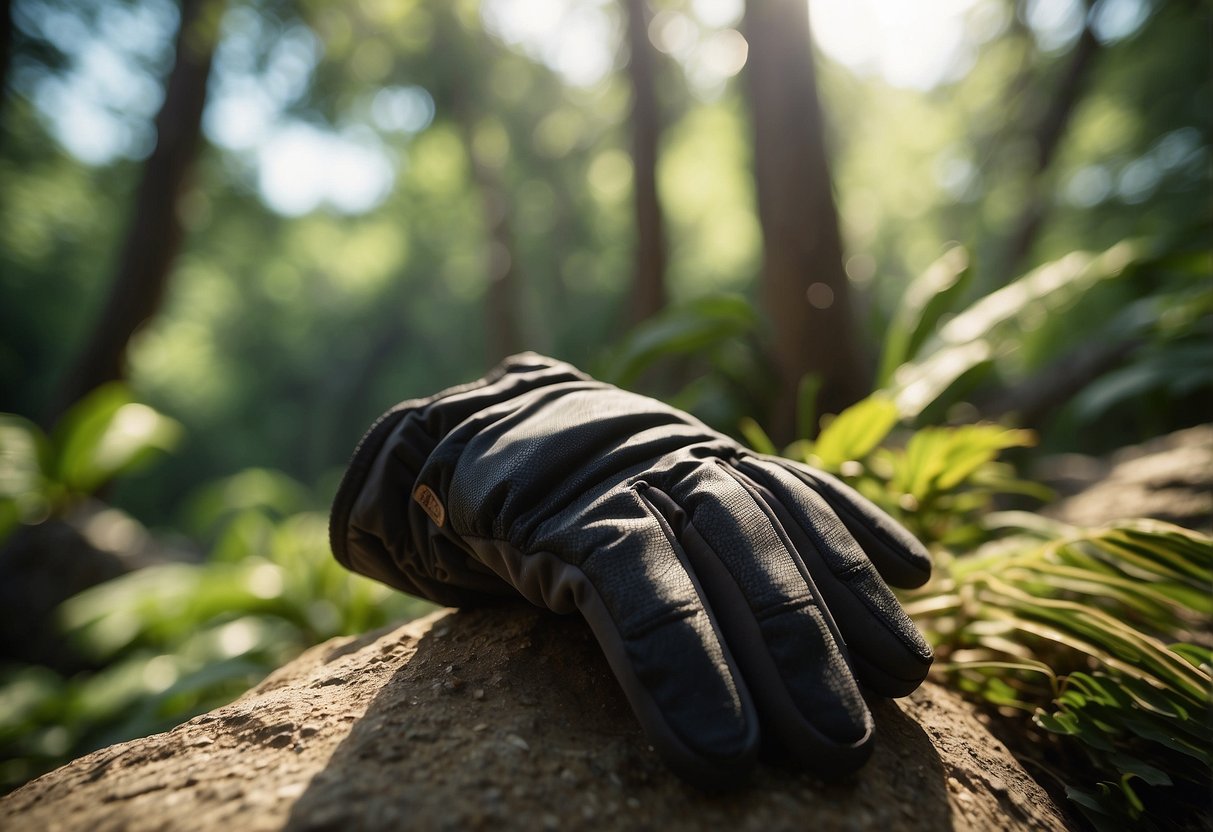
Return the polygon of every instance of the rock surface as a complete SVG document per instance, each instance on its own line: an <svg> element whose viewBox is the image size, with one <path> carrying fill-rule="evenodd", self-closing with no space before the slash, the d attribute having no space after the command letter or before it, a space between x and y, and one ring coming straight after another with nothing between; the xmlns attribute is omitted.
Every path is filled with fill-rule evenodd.
<svg viewBox="0 0 1213 832"><path fill-rule="evenodd" d="M774 764L761 767L751 786L723 795L707 795L677 780L648 747L587 627L577 618L560 618L520 605L477 611L441 612L403 626L321 644L277 671L234 703L160 734L99 750L32 782L0 801L0 828L12 832L70 830L287 830L506 829L803 830L1065 829L1063 814L957 696L929 682L907 700L873 702L880 742L869 764L848 781L830 784Z"/></svg>
<svg viewBox="0 0 1213 832"><path fill-rule="evenodd" d="M1102 459L1071 454L1053 458L1046 471L1038 472L1065 496L1041 513L1079 526L1094 526L1129 517L1149 517L1164 520L1213 535L1213 423L1182 430L1121 450Z"/></svg>

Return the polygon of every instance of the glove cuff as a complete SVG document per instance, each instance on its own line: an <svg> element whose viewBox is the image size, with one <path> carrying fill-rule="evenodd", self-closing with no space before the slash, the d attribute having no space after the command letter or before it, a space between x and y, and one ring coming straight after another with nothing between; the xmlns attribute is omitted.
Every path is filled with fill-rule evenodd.
<svg viewBox="0 0 1213 832"><path fill-rule="evenodd" d="M479 380L449 388L429 397L405 401L392 408L375 422L359 442L339 486L330 516L329 531L330 545L335 558L347 568L417 594L417 588L400 585L399 564L382 563L380 556L360 556L359 546L349 544L357 531L351 528L351 516L373 467L382 454L390 454L392 475L389 497L396 503L391 511L407 516L415 481L429 456L447 434L465 420L488 407L504 402L538 388L562 382L591 380L588 376L566 363L529 352L508 357ZM385 491L381 482L375 486L381 492Z"/></svg>

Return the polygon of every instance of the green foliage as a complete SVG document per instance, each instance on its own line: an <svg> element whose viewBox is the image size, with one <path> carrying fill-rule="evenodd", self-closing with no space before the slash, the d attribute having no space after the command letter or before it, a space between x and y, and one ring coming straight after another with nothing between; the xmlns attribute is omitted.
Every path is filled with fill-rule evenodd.
<svg viewBox="0 0 1213 832"><path fill-rule="evenodd" d="M857 403L826 422L816 440L799 439L784 450L784 455L839 476L892 515L924 542L955 547L976 545L990 535L981 521L999 495L1023 495L1047 500L1049 490L1016 477L1012 466L997 459L1003 451L1034 445L1034 436L1030 431L1009 429L995 423L925 428L910 433L899 446L890 443L900 416L895 402L879 393ZM752 419L742 425L742 433L755 451L775 453L774 444Z"/></svg>
<svg viewBox="0 0 1213 832"><path fill-rule="evenodd" d="M1109 321L1105 331L1137 342L1127 362L1095 380L1075 396L1066 415L1070 427L1097 424L1111 414L1151 401L1155 410L1166 410L1172 403L1203 395L1207 403L1213 388L1213 294L1208 291L1208 282L1213 272L1213 253L1177 251L1154 259L1149 266L1165 282L1163 289L1126 304Z"/></svg>
<svg viewBox="0 0 1213 832"><path fill-rule="evenodd" d="M732 430L749 414L764 412L769 405L772 375L760 341L761 317L748 300L733 294L713 294L670 307L634 329L606 354L595 375L623 387L659 386L662 398L725 430Z"/></svg>
<svg viewBox="0 0 1213 832"><path fill-rule="evenodd" d="M1063 748L1080 759L1055 774L1087 818L1099 828L1167 829L1207 808L1207 787L1213 772L1213 708L1209 705L1213 688L1209 647L1181 640L1205 628L1213 609L1213 539L1164 523L1136 521L1094 530L1054 529L1045 540L1027 533L994 542L970 555L944 558L931 585L913 595L908 607L936 644L943 668L962 689L997 706L1028 712L1038 727L1067 741Z"/></svg>
<svg viewBox="0 0 1213 832"><path fill-rule="evenodd" d="M1022 360L1021 345L1025 335L1042 326L1042 315L1052 316L1054 327L1066 322L1072 326L1091 311L1078 301L1086 299L1099 282L1122 278L1141 260L1140 247L1122 242L1099 256L1077 251L1041 266L957 312L931 337L924 340L916 351L906 354L906 361L888 373L888 389L905 416L927 420L971 390L972 382L991 372L997 365Z"/></svg>
<svg viewBox="0 0 1213 832"><path fill-rule="evenodd" d="M709 353L733 339L751 334L757 323L757 314L745 299L731 295L707 296L669 309L636 327L612 353L602 374L621 386L633 385L641 374L659 360L674 356L685 357Z"/></svg>
<svg viewBox="0 0 1213 832"><path fill-rule="evenodd" d="M1213 353L1213 303L1206 288L1213 270L1210 253L1174 243L1124 241L1099 254L1075 251L1044 265L961 309L955 289L971 271L955 248L911 285L889 331L880 380L903 416L925 424L940 420L953 405L1012 389L1034 373L1048 373L1090 359L1098 349L1125 356L1107 372L1090 379L1077 376L1061 400L1072 396L1062 423L1062 434L1097 426L1112 408L1133 400L1139 413L1148 411L1147 397L1156 396L1159 411L1213 392L1213 377L1207 372ZM927 286L938 287L940 292L924 305Z"/></svg>
<svg viewBox="0 0 1213 832"><path fill-rule="evenodd" d="M882 387L890 383L894 371L918 355L924 343L936 329L944 315L954 310L970 284L972 272L968 252L961 247L956 246L950 249L909 284L889 323L876 380L876 387Z"/></svg>
<svg viewBox="0 0 1213 832"><path fill-rule="evenodd" d="M30 421L14 414L0 414L0 543L18 523L36 523L65 509L74 501L93 492L116 477L136 471L154 457L175 447L182 436L178 423L142 403L134 401L127 386L115 383L98 388L70 408L49 437Z"/></svg>
<svg viewBox="0 0 1213 832"><path fill-rule="evenodd" d="M816 440L798 440L783 453L837 475L891 513L936 552L937 571L930 585L910 595L907 607L935 645L944 671L971 697L1030 716L1037 729L1060 737L1067 763L1053 772L1075 804L1096 827L1165 829L1204 808L1213 743L1209 648L1187 641L1213 617L1213 540L1161 522L1126 522L1103 530L1081 531L1026 513L991 513L999 495L1049 496L1046 488L1018 479L1001 453L1034 444L1033 433L992 424L921 428L898 438L899 407L879 392L826 422ZM755 421L748 420L741 430L754 449L771 454L777 450Z"/></svg>
<svg viewBox="0 0 1213 832"><path fill-rule="evenodd" d="M304 493L299 486L269 472L252 470L206 487L195 501L201 519L216 523L204 531L215 539L209 556L203 563L170 563L145 568L88 590L70 599L59 609L64 635L98 670L64 678L41 666L0 668L0 790L95 748L166 729L189 717L225 704L308 646L337 635L354 634L421 614L429 605L343 569L328 550L326 516L312 511L280 515L271 508L288 492L293 496Z"/></svg>
<svg viewBox="0 0 1213 832"><path fill-rule="evenodd" d="M484 370L485 203L471 174L469 148L483 154L501 185L527 345L583 364L618 331L631 258L626 77L611 73L587 87L566 77L550 60L550 50L506 38L473 4L245 4L231 7L212 84L212 114L231 112L231 90L279 91L253 130L229 144L209 125L197 186L180 200L188 238L171 293L129 352L132 383L144 399L182 422L192 439L154 478L122 477L176 441L174 423L110 388L48 437L21 416L0 416L0 537L18 523L34 523L118 477L110 493L124 507L152 523L175 522L211 553L203 565L171 565L99 589L71 603L72 638L108 666L88 676L63 681L47 670L10 670L0 690L0 745L48 763L130 731L165 725L239 691L310 640L407 613L385 591L348 583L325 553L315 502L293 479L321 483L339 469L364 424L391 402ZM991 424L934 427L976 420L982 397L1015 389L1092 346L1124 346L1123 361L1084 387L1037 435L1056 450L1107 450L1208 416L1213 300L1206 223L1177 243L1193 218L1206 216L1211 122L1206 10L1200 4L1142 4L1140 26L1101 41L1053 163L1037 170L1038 114L1050 111L1071 51L1046 47L1007 3L976 6L965 20L964 52L974 65L930 90L902 88L847 71L821 52L822 99L838 138L831 179L835 182L858 307L874 345L885 332L876 378L881 392L829 421L815 441L795 442L788 454L838 473L936 547L950 570L983 567L1007 584L997 557L1013 558L1021 543L964 554L999 533L987 512L999 494L1043 495L1000 457L1034 442L1032 433ZM61 49L56 32L120 33L123 9L147 12L145 3L20 3L0 142L0 388L5 410L41 412L104 295L97 264L115 261L153 114L121 97L96 102L106 131L132 139L110 160L81 161L56 140L75 55L93 54L88 41ZM682 303L622 341L597 374L671 399L724 430L739 429L755 449L777 452L761 428L770 382L761 317L742 299L707 293L750 289L761 257L761 230L753 209L750 127L734 81L696 93L694 83L710 48L673 52L661 97L670 106L658 172L669 245L669 292ZM1016 668L1037 667L1048 693L1031 699L1014 669L980 675L981 696L1041 708L1041 720L1088 746L1100 734L1085 727L1122 725L1125 694L1168 731L1176 718L1144 708L1156 688L1083 653L1049 648L1060 669L1025 661L1043 636L1016 629L999 644ZM328 137L359 136L394 167L394 190L364 211L328 204L300 216L276 212L262 187L278 154L266 139L303 123ZM1042 577L1011 584L1023 597L1094 605L1182 657L1208 664L1200 648L1182 645L1175 618L1208 588L1156 580L1156 569L1128 561L1069 565L1070 596ZM1182 790L1173 762L1123 747L1101 781L1071 781L1071 795L1129 818L1159 792ZM172 33L106 38L108 65L130 63L132 89L159 89ZM1017 269L1006 244L1026 205L1045 210L1023 268L1043 263L1002 288L995 284ZM409 88L430 116L406 130L383 125L379 98ZM816 379L804 378L800 397L799 436L817 433ZM705 43L721 27L697 19L697 4L665 11L689 15ZM176 496L205 481L243 469L202 492L181 511Z"/></svg>

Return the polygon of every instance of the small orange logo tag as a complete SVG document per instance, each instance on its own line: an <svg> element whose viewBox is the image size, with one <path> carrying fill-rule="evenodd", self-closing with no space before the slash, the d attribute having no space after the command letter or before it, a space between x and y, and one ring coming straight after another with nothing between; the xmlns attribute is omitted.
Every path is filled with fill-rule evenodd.
<svg viewBox="0 0 1213 832"><path fill-rule="evenodd" d="M419 484L413 492L413 498L422 508L434 523L439 527L443 526L445 519L445 508L435 493L426 484Z"/></svg>

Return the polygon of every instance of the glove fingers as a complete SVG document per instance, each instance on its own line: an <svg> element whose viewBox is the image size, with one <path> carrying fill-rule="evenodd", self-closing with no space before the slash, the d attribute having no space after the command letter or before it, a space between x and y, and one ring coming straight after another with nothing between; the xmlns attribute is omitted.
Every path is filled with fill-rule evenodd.
<svg viewBox="0 0 1213 832"><path fill-rule="evenodd" d="M841 633L860 681L877 693L892 697L908 695L925 678L933 657L929 647L877 571L873 563L820 494L808 488L783 467L770 461L744 461L737 466L756 498L773 514L788 533L793 545L814 580Z"/></svg>
<svg viewBox="0 0 1213 832"><path fill-rule="evenodd" d="M759 740L758 717L749 693L701 598L701 589L683 564L668 527L631 488L600 503L599 512L610 521L580 525L576 541L564 541L591 553L580 564L586 580L577 589L577 606L591 626L650 741L672 767L690 781L707 788L734 787L752 769Z"/></svg>
<svg viewBox="0 0 1213 832"><path fill-rule="evenodd" d="M923 585L930 578L931 566L930 555L921 543L885 512L852 488L831 475L810 469L789 460L773 458L764 458L765 467L776 466L788 472L800 482L816 491L832 508L874 564L882 577L889 585L904 588L913 588Z"/></svg>
<svg viewBox="0 0 1213 832"><path fill-rule="evenodd" d="M826 609L775 525L741 484L716 465L702 465L666 495L652 488L647 492L654 504L671 518L679 540L708 598L710 607L758 705L767 731L805 764L824 776L838 776L859 767L869 756L873 725Z"/></svg>

